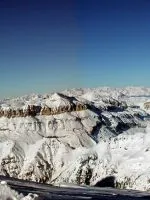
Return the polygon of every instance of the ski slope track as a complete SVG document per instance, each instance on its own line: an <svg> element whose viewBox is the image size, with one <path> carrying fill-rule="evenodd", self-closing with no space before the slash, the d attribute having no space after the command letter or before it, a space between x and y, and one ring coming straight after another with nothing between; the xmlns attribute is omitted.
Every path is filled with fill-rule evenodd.
<svg viewBox="0 0 150 200"><path fill-rule="evenodd" d="M150 88L137 87L117 88L100 87L91 89L78 89L66 90L60 93L53 93L42 95L35 94L9 99L0 100L0 109L1 113L0 122L0 175L8 177L18 178L24 180L51 184L57 186L65 184L75 184L80 185L113 187L120 189L128 189L144 191L150 192L150 117L149 110L144 108L144 102L150 102ZM26 115L20 115L16 114L18 110L26 111L29 106L37 106L41 110L33 115L29 113ZM44 109L50 112L42 112ZM14 110L15 115L12 114Z"/></svg>

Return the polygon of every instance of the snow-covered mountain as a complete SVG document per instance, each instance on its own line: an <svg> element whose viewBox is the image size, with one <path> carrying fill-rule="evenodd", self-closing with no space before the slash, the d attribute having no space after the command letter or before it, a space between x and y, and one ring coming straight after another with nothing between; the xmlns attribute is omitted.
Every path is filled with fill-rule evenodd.
<svg viewBox="0 0 150 200"><path fill-rule="evenodd" d="M0 174L13 177L45 183L60 184L65 182L70 183L93 185L107 177L114 177L116 187L144 190L150 190L150 157L149 159L150 144L149 111L144 109L144 103L150 101L150 88L133 87L123 88L114 88L102 87L94 89L79 89L67 90L60 93L56 93L41 95L28 95L12 99L5 99L0 101Z"/></svg>

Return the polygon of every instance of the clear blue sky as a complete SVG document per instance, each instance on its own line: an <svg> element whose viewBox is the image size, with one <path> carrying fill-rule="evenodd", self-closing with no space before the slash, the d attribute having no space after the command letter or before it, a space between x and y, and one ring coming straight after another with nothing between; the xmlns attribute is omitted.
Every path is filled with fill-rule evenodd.
<svg viewBox="0 0 150 200"><path fill-rule="evenodd" d="M12 0L0 0L0 98L8 96L15 96L33 92L40 93L61 90L69 88L108 86L119 86L133 85L150 86L150 0Z"/></svg>

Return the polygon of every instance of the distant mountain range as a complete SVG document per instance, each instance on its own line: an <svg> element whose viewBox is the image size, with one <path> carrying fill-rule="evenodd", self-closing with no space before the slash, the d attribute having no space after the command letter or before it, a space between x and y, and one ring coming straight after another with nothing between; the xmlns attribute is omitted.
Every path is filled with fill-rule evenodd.
<svg viewBox="0 0 150 200"><path fill-rule="evenodd" d="M150 175L149 177L150 161L149 155L150 147L150 120L149 110L145 110L144 103L150 101L150 88L135 87L119 88L100 87L95 89L78 89L66 90L60 93L56 93L41 95L28 95L12 99L5 99L0 101L0 174L3 175L27 180L31 180L43 183L50 183L56 185L64 183L69 183L85 185L94 185L108 177L114 177L114 183L115 187L120 188L135 189L148 191L150 187ZM25 114L18 114L20 109L22 113L28 112ZM45 108L48 112L42 112ZM106 182L106 187L110 184ZM39 110L35 110L38 106Z"/></svg>

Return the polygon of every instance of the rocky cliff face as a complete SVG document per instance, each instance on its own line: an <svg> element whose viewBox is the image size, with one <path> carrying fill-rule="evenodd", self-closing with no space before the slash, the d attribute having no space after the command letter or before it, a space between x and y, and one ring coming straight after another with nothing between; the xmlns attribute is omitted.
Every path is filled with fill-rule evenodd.
<svg viewBox="0 0 150 200"><path fill-rule="evenodd" d="M40 114L9 117L5 115L0 117L0 174L40 182L58 184L64 182L70 182L80 184L89 184L94 185L98 181L108 176L115 176L118 184L124 184L125 177L128 177L128 172L123 174L120 167L119 162L122 163L121 158L121 154L115 159L116 154L121 151L123 157L128 159L128 142L136 139L134 132L146 132L147 123L144 119L146 112L140 109L135 109L128 106L126 102L110 97L101 97L90 100L82 96L69 96L61 94L54 94L45 97L37 96L27 100L21 99L17 101L10 100L1 104L1 109L4 110L16 109L16 105L22 105L21 109L29 108L28 105L33 105L43 109L47 108L57 112L49 112L45 114L38 110ZM130 183L126 185L130 187L143 189L138 184L134 187L134 179L129 181ZM138 177L140 170L135 173ZM123 141L126 145L123 148ZM130 134L130 140L127 139Z"/></svg>

